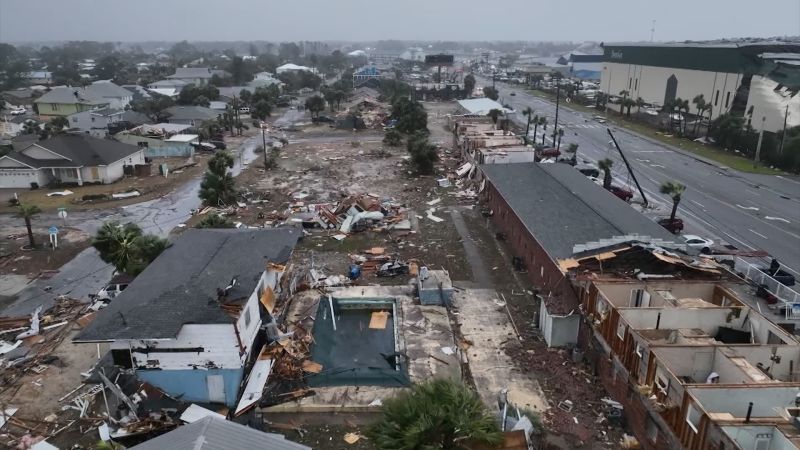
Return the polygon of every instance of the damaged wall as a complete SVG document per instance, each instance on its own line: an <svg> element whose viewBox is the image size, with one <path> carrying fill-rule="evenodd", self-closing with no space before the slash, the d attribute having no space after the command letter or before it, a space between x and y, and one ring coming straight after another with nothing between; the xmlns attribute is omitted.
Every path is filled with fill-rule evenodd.
<svg viewBox="0 0 800 450"><path fill-rule="evenodd" d="M208 402L223 403L231 408L236 405L240 383L243 378L244 368L236 369L209 369L165 370L137 370L137 378L147 382L167 393L171 396L178 397L185 401L196 402Z"/></svg>
<svg viewBox="0 0 800 450"><path fill-rule="evenodd" d="M540 308L539 325L548 347L562 347L568 345L577 344L581 317L577 312L569 315L559 315L551 314L547 311L546 302L540 301Z"/></svg>

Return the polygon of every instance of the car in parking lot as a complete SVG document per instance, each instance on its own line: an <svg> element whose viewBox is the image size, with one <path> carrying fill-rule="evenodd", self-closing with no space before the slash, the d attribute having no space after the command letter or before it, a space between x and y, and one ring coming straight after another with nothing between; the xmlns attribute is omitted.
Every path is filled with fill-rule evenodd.
<svg viewBox="0 0 800 450"><path fill-rule="evenodd" d="M27 113L27 111L25 108L22 107L18 108L10 109L9 114L14 115L23 115Z"/></svg>
<svg viewBox="0 0 800 450"><path fill-rule="evenodd" d="M220 150L224 150L228 147L226 145L223 141L217 140L209 140L208 143L212 145L217 149Z"/></svg>
<svg viewBox="0 0 800 450"><path fill-rule="evenodd" d="M710 254L712 248L714 244L714 241L710 239L695 235L687 234L681 236L688 247L699 250L702 254Z"/></svg>
<svg viewBox="0 0 800 450"><path fill-rule="evenodd" d="M249 114L250 112L250 108L248 107L240 107L239 109L239 113L244 114Z"/></svg>

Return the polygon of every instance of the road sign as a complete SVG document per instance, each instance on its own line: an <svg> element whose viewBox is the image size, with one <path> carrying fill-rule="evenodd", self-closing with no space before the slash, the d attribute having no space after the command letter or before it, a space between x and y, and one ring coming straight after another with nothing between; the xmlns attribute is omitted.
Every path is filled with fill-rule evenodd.
<svg viewBox="0 0 800 450"><path fill-rule="evenodd" d="M54 249L58 247L58 229L56 226L52 226L48 229L50 241L53 248Z"/></svg>
<svg viewBox="0 0 800 450"><path fill-rule="evenodd" d="M50 226L48 230L49 234L58 234L59 230L56 226Z"/></svg>
<svg viewBox="0 0 800 450"><path fill-rule="evenodd" d="M58 214L59 218L64 219L66 219L68 215L68 214L65 208L61 207L63 208L58 208Z"/></svg>

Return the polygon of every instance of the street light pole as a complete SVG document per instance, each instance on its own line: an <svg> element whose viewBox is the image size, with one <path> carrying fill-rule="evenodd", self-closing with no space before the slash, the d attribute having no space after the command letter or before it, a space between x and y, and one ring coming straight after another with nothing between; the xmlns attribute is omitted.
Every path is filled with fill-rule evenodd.
<svg viewBox="0 0 800 450"><path fill-rule="evenodd" d="M557 135L558 131L558 121L559 111L560 89L560 78L557 78L556 81L557 90L556 107L555 117L553 131L553 144L555 145Z"/></svg>
<svg viewBox="0 0 800 450"><path fill-rule="evenodd" d="M787 124L787 122L789 113L788 108L789 110L789 107L787 103L784 120L783 129L781 140L778 153L780 155L782 155L786 136Z"/></svg>
<svg viewBox="0 0 800 450"><path fill-rule="evenodd" d="M761 129L759 133L759 138L757 143L757 147L754 160L754 168L759 162L760 158L760 154L762 145L764 129L765 121L766 117L762 115L762 125Z"/></svg>

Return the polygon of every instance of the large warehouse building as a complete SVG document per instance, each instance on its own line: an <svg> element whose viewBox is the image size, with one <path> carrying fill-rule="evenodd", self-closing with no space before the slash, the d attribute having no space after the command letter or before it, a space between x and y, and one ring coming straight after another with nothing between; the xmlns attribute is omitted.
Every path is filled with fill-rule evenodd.
<svg viewBox="0 0 800 450"><path fill-rule="evenodd" d="M625 89L633 99L641 97L645 102L660 106L676 98L692 101L700 93L712 106L711 114L713 118L730 111L748 115L755 129L761 129L762 118L764 131L781 131L786 117L787 127L800 126L800 42L743 42L739 43L641 43L604 45L601 88L607 94L617 96ZM695 113L695 107L691 104L691 112Z"/></svg>

